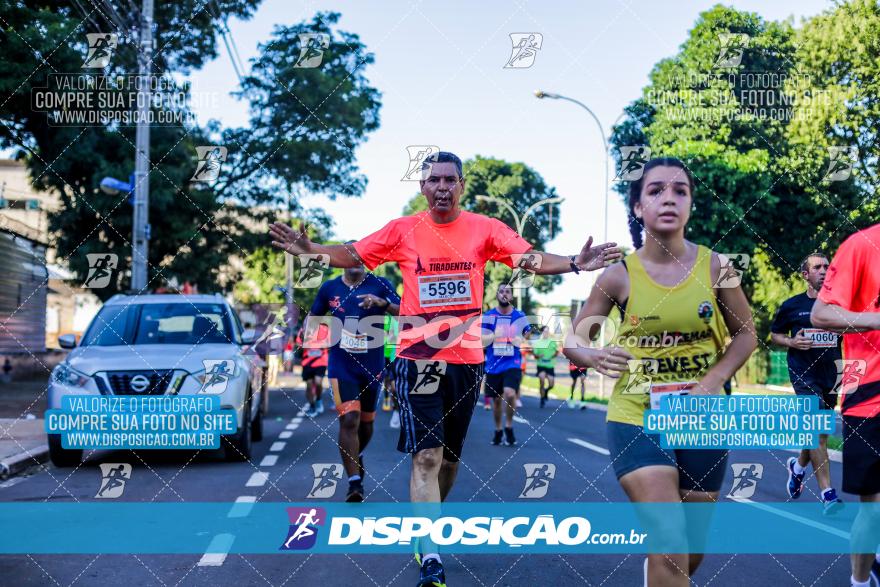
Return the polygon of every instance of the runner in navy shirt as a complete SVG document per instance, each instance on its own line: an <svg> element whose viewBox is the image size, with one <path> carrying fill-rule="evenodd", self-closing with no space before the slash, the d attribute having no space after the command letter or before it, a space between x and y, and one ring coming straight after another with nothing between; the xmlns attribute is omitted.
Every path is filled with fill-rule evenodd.
<svg viewBox="0 0 880 587"><path fill-rule="evenodd" d="M796 394L803 395L815 395L820 397L820 409L834 409L837 403L835 387L837 379L837 366L835 362L841 359L839 335L813 327L810 316L814 303L824 282L829 263L827 257L820 253L812 253L801 264L801 273L808 286L807 291L792 297L782 304L771 326L771 339L773 343L788 348L787 356L790 379ZM792 457L788 459L789 478L788 491L791 498L796 499L802 494L806 466L812 462L826 514L832 513L842 504L831 484L827 450L827 435L822 433L818 449L802 449L798 458Z"/></svg>
<svg viewBox="0 0 880 587"><path fill-rule="evenodd" d="M524 314L511 305L512 289L509 284L501 283L496 294L497 306L483 314L483 330L492 334L484 337L484 344L488 344L485 351L485 394L493 400L493 413L496 427L492 444L497 445L501 444L503 434L505 443L511 447L516 443L512 428L516 398L522 379L521 363L522 359L520 347L523 335L531 329ZM506 408L506 426L502 432L502 397Z"/></svg>
<svg viewBox="0 0 880 587"><path fill-rule="evenodd" d="M339 443L343 464L349 478L349 489L346 501L359 503L364 497L363 480L364 474L362 453L371 437L384 369L384 314L398 314L400 300L392 284L386 279L366 273L363 266L345 269L343 275L322 284L310 311L310 316L322 316L329 313L331 319L331 339L335 344L330 347L328 374L340 422Z"/></svg>

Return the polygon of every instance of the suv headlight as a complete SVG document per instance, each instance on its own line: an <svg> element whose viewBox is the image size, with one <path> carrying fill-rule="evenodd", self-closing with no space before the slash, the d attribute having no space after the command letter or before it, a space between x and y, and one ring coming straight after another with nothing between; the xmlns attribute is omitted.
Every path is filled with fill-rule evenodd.
<svg viewBox="0 0 880 587"><path fill-rule="evenodd" d="M55 368L52 373L53 380L57 382L68 386L82 388L86 386L91 379L89 376L77 370L66 364L62 363Z"/></svg>

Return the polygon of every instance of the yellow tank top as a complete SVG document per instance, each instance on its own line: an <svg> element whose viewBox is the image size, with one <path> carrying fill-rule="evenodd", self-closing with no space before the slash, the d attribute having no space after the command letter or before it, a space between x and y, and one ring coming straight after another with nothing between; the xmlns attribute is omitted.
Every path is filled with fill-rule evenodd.
<svg viewBox="0 0 880 587"><path fill-rule="evenodd" d="M621 324L614 343L630 352L637 361L631 361L630 369L617 380L610 399L607 420L642 426L644 412L651 404L650 398L653 387L654 393L676 388L672 384L698 381L708 369L721 355L727 336L727 328L722 318L712 286L711 263L711 250L699 245L696 262L689 275L678 285L669 287L658 284L649 276L635 252L625 258L630 284L630 292Z"/></svg>

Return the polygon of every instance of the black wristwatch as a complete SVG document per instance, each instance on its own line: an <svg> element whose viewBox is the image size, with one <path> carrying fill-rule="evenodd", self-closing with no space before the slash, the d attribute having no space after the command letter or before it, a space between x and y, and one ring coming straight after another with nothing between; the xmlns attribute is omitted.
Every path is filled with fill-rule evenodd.
<svg viewBox="0 0 880 587"><path fill-rule="evenodd" d="M575 263L575 257L576 256L572 255L569 257L570 263L570 267L574 273L578 274L580 273L580 269L578 267Z"/></svg>

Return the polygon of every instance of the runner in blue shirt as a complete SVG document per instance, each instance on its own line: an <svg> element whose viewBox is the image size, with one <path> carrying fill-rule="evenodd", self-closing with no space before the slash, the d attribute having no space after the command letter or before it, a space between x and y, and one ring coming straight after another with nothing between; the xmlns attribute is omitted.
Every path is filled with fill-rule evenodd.
<svg viewBox="0 0 880 587"><path fill-rule="evenodd" d="M512 447L516 442L513 431L513 422L516 398L522 379L521 363L522 359L520 347L524 334L530 330L525 314L511 304L513 293L510 284L502 283L498 288L496 295L497 306L483 314L483 329L486 334L483 338L485 348L485 396L492 398L495 429L492 445L500 445L504 436L504 443ZM506 424L502 432L502 398L505 406Z"/></svg>

